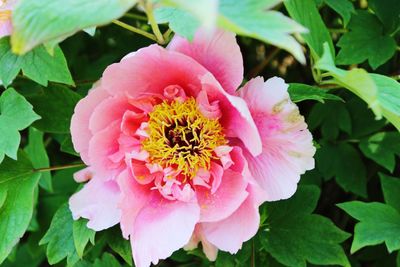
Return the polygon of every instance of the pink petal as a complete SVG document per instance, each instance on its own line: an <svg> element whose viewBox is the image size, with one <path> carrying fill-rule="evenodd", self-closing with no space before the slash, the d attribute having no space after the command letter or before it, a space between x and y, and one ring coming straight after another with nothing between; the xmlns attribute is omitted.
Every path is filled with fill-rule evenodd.
<svg viewBox="0 0 400 267"><path fill-rule="evenodd" d="M183 247L189 241L199 217L199 206L195 203L172 201L166 200L161 197L153 199L151 203L143 208L137 216L135 223L135 233L131 238L131 242L134 260L137 267L148 267L151 263L157 264L160 259L164 259L168 257L175 251Z"/></svg>
<svg viewBox="0 0 400 267"><path fill-rule="evenodd" d="M215 261L217 257L218 253L218 248L214 245L209 242L204 236L202 228L202 224L197 224L190 240L184 247L185 250L192 250L198 247L198 243L201 242L203 251L207 258L211 261Z"/></svg>
<svg viewBox="0 0 400 267"><path fill-rule="evenodd" d="M127 240L129 236L134 234L135 229L134 227L136 218L139 212L148 202L151 196L150 187L148 186L139 185L129 173L128 171L124 171L119 175L118 180L119 187L121 188L121 200L119 206L122 212L120 225L123 235Z"/></svg>
<svg viewBox="0 0 400 267"><path fill-rule="evenodd" d="M11 35L13 28L12 24L10 20L6 21L0 21L0 38Z"/></svg>
<svg viewBox="0 0 400 267"><path fill-rule="evenodd" d="M314 161L315 147L313 146L311 133L307 130L307 126L303 118L299 113L297 106L290 101L287 91L287 86L281 78L273 78L264 83L260 77L252 80L239 92L246 101L251 109L252 114L259 130L263 144L263 153L255 157L246 152L245 153L252 175L265 191L266 200L270 201L288 198L293 195L297 188L297 184L301 175L307 170L314 169Z"/></svg>
<svg viewBox="0 0 400 267"><path fill-rule="evenodd" d="M92 133L89 129L89 121L93 111L100 102L109 97L108 93L100 87L100 83L94 85L93 89L90 90L87 96L79 101L75 108L75 110L71 120L71 125L70 127L73 145L75 150L80 153L82 160L88 165L90 165L90 160L88 154L89 141L92 137Z"/></svg>
<svg viewBox="0 0 400 267"><path fill-rule="evenodd" d="M249 186L250 195L234 213L224 220L216 222L201 223L202 231L205 239L209 242L217 247L218 249L232 253L236 253L242 246L243 242L247 241L257 233L260 220L258 208L259 204L256 200L257 197L253 195L252 191Z"/></svg>
<svg viewBox="0 0 400 267"><path fill-rule="evenodd" d="M198 202L201 208L201 222L210 222L222 220L231 215L238 208L248 195L248 192L246 191L247 183L241 174L230 170L225 170L222 179L221 183L215 193L211 194L209 190L202 187L196 187L196 190Z"/></svg>
<svg viewBox="0 0 400 267"><path fill-rule="evenodd" d="M234 34L230 32L219 30L217 31L211 36L201 29L195 35L194 39L191 43L186 39L177 35L176 34L168 46L169 50L179 52L191 57L201 64L213 74L227 92L233 94L243 80L243 62L242 55Z"/></svg>
<svg viewBox="0 0 400 267"><path fill-rule="evenodd" d="M73 176L75 181L79 183L85 182L90 180L93 176L94 175L93 170L89 167L87 167L79 171L75 172Z"/></svg>
<svg viewBox="0 0 400 267"><path fill-rule="evenodd" d="M86 226L96 231L100 231L119 223L121 215L121 211L117 207L117 205L120 200L120 191L116 182L112 181L104 181L101 179L97 179L94 177L78 192L71 197L69 201L69 205L73 215L74 221L81 217L89 220Z"/></svg>
<svg viewBox="0 0 400 267"><path fill-rule="evenodd" d="M168 51L157 45L152 45L141 49L136 52L134 56L122 59L120 63L110 65L105 71L102 78L102 83L111 95L124 94L128 94L131 98L135 98L139 96L152 94L163 95L165 88L171 85L179 86L186 90L196 90L189 93L194 96L201 87L199 77L208 72L204 67L191 58L178 52Z"/></svg>

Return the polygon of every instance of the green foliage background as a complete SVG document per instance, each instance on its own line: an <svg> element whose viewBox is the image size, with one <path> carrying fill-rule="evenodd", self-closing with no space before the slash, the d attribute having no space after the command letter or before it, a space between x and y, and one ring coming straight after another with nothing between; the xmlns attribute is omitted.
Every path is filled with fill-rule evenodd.
<svg viewBox="0 0 400 267"><path fill-rule="evenodd" d="M189 1L177 0L143 1L125 0L70 0L22 0L13 15L14 35L0 40L0 141L0 266L109 266L132 266L131 249L117 227L96 233L86 227L86 220L74 221L65 202L80 187L72 180L72 174L83 166L72 146L69 126L74 107L100 77L106 66L121 59L124 55L155 42L165 46L174 32L191 39L199 25L206 28L215 25L237 33L245 64L245 80L260 74L265 77L280 76L290 83L289 91L293 101L298 104L313 134L317 148L315 169L303 175L298 191L292 199L264 204L260 210L262 217L258 234L234 256L220 251L216 262L210 263L199 248L191 252L178 251L169 259L161 261L157 266L317 266L326 265L349 266L400 266L400 98L400 1L396 0L219 0ZM154 29L157 20L163 36ZM145 8L138 9L137 3Z"/></svg>

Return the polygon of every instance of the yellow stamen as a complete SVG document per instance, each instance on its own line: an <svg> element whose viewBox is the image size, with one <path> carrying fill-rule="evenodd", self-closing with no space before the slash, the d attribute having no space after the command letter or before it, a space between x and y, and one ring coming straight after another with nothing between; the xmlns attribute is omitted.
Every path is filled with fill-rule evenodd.
<svg viewBox="0 0 400 267"><path fill-rule="evenodd" d="M11 17L11 11L9 10L3 10L5 11L0 11L0 21L6 21L10 19Z"/></svg>
<svg viewBox="0 0 400 267"><path fill-rule="evenodd" d="M217 119L210 119L205 117L198 108L194 98L190 98L184 102L176 101L168 102L166 101L154 107L154 109L149 115L148 129L150 137L143 141L143 149L149 153L151 162L160 164L163 167L173 167L180 171L186 177L193 178L200 168L210 169L211 160L216 157L213 151L216 147L227 144L227 142L223 133L223 129Z"/></svg>

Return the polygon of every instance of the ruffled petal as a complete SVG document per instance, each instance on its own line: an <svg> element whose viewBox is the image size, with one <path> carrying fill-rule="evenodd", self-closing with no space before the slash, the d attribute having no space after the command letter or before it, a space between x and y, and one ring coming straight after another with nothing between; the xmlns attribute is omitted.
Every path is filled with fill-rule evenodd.
<svg viewBox="0 0 400 267"><path fill-rule="evenodd" d="M137 267L148 267L151 263L157 264L160 259L164 259L170 256L175 251L183 247L189 241L199 217L199 206L195 203L165 200L163 197L153 198L150 204L144 207L137 216L134 228L134 234L131 238L131 242L134 260Z"/></svg>
<svg viewBox="0 0 400 267"><path fill-rule="evenodd" d="M75 108L74 113L71 120L71 125L70 127L72 139L75 151L79 152L83 161L88 165L90 165L90 160L88 156L89 141L92 137L92 133L89 128L89 121L94 109L105 99L110 96L107 91L103 90L99 83L90 90L87 96L79 101Z"/></svg>
<svg viewBox="0 0 400 267"><path fill-rule="evenodd" d="M248 162L249 168L253 176L265 191L266 200L271 201L288 198L295 193L300 176L306 171L314 168L314 160L315 148L312 142L312 136L308 129L303 117L299 113L297 106L291 102L287 90L287 86L281 78L273 78L264 83L262 78L257 78L250 81L240 90L240 94L247 102L259 131L262 139L262 154L255 157L246 152L245 153Z"/></svg>
<svg viewBox="0 0 400 267"><path fill-rule="evenodd" d="M197 187L196 191L198 202L201 208L201 216L200 221L205 222L218 221L226 218L232 214L242 203L248 197L248 192L246 191L247 183L241 174L230 170L225 170L222 179L221 183L215 193L212 194L209 189L202 187Z"/></svg>
<svg viewBox="0 0 400 267"><path fill-rule="evenodd" d="M104 182L100 179L93 178L80 191L76 193L70 198L69 203L70 209L75 220L81 217L89 220L87 227L96 231L100 231L111 227L119 222L121 217L121 212L118 208L118 203L120 200L120 191L116 181L106 181Z"/></svg>
<svg viewBox="0 0 400 267"><path fill-rule="evenodd" d="M235 34L222 30L218 30L211 36L203 30L199 30L196 34L192 42L190 42L186 39L177 35L176 34L168 46L168 50L176 51L191 57L201 64L212 73L222 86L227 92L233 94L243 80L243 58L239 47L236 41Z"/></svg>

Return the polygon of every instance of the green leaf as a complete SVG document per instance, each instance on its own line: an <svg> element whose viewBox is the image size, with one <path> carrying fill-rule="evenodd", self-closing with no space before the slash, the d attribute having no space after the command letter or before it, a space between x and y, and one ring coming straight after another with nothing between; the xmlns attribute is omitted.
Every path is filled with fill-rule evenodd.
<svg viewBox="0 0 400 267"><path fill-rule="evenodd" d="M382 189L384 197L386 203L394 208L399 212L400 212L400 193L399 195L400 189L400 179L383 174L379 174L381 181Z"/></svg>
<svg viewBox="0 0 400 267"><path fill-rule="evenodd" d="M288 0L284 2L287 10L291 17L296 21L307 28L310 31L307 33L303 33L302 36L311 50L312 55L316 58L322 57L324 51L323 46L324 42L328 44L330 52L332 56L336 53L335 52L331 37L319 13L315 3L313 0Z"/></svg>
<svg viewBox="0 0 400 267"><path fill-rule="evenodd" d="M390 59L394 54L396 50L396 43L392 36L383 33L383 26L376 16L366 11L359 11L354 15L353 15L349 24L348 25L349 31L342 36L337 45L341 48L336 59L336 63L340 65L356 64L361 63L368 59L370 66L375 69Z"/></svg>
<svg viewBox="0 0 400 267"><path fill-rule="evenodd" d="M111 249L117 253L131 266L132 266L132 252L130 242L122 237L121 231L119 229L113 228L107 232L107 242Z"/></svg>
<svg viewBox="0 0 400 267"><path fill-rule="evenodd" d="M18 155L19 160L16 161L6 158L0 166L0 233L2 233L2 237L0 239L0 264L1 264L26 231L32 218L34 205L34 192L39 180L40 174L33 172L33 167L24 153L20 152Z"/></svg>
<svg viewBox="0 0 400 267"><path fill-rule="evenodd" d="M318 188L314 186L300 186L297 192L291 199L272 203L267 203L266 206L269 216L267 220L267 228L263 234L265 237L261 239L262 245L277 261L288 266L297 266L295 267L307 266L307 262L317 265L335 265L350 266L350 265L342 248L339 244L348 238L350 235L336 227L328 218L315 214L311 214L316 207L320 192Z"/></svg>
<svg viewBox="0 0 400 267"><path fill-rule="evenodd" d="M332 144L327 143L322 145L320 149L317 150L316 159L317 163L316 165L318 169L323 175L326 181L334 176L338 184L346 191L350 191L360 196L367 197L366 182L366 171L365 166L361 159L360 155L354 147L346 143Z"/></svg>
<svg viewBox="0 0 400 267"><path fill-rule="evenodd" d="M163 0L160 2L166 6L161 6L155 10L155 16L158 23L165 23L169 22L169 26L172 30L180 35L192 40L196 31L200 26L207 31L212 30L216 24L218 13L218 2L214 0L193 1L179 0Z"/></svg>
<svg viewBox="0 0 400 267"><path fill-rule="evenodd" d="M336 67L330 54L328 45L324 44L325 52L322 58L318 61L314 67L318 69L327 71L334 79L329 82L337 84L346 88L365 101L375 114L377 119L381 119L382 115L386 118L400 131L400 84L396 81L386 76L375 74L370 74L365 71L366 70L355 68L349 71L344 70Z"/></svg>
<svg viewBox="0 0 400 267"><path fill-rule="evenodd" d="M49 160L43 141L43 133L36 129L30 126L29 131L29 143L24 149L31 161L34 168L42 168L49 167ZM41 177L39 183L40 186L46 190L52 192L52 182L51 175L50 171L40 173Z"/></svg>
<svg viewBox="0 0 400 267"><path fill-rule="evenodd" d="M69 133L70 126L70 122L76 103L80 100L81 96L68 88L60 85L53 85L47 88L42 88L40 92L28 98L29 102L33 104L35 111L43 118L34 124L34 127L44 132L59 133Z"/></svg>
<svg viewBox="0 0 400 267"><path fill-rule="evenodd" d="M370 246L379 244L385 242L389 252L400 249L400 216L399 212L389 205L377 202L367 203L356 201L342 203L337 205L351 216L359 221L361 221L355 225L354 237L351 249L351 254L366 246Z"/></svg>
<svg viewBox="0 0 400 267"><path fill-rule="evenodd" d="M52 221L50 227L44 237L40 240L39 245L47 244L47 248L46 252L49 264L53 264L57 263L61 261L65 258L67 258L68 265L72 265L78 261L79 259L74 243L73 230L73 219L67 203L59 208L54 216Z"/></svg>
<svg viewBox="0 0 400 267"><path fill-rule="evenodd" d="M0 41L0 78L5 86L8 86L21 70L22 69L23 74L29 78L42 85L47 86L48 81L58 82L67 84L74 85L66 60L62 51L57 45L54 50L54 54L50 55L43 46L38 47L30 52L22 56L15 55L11 52L11 48L9 44L9 38L2 38Z"/></svg>
<svg viewBox="0 0 400 267"><path fill-rule="evenodd" d="M400 157L400 134L397 132L380 132L382 133L377 133L367 138L361 140L359 146L364 155L369 158L373 160L391 172L393 172L396 164L396 155Z"/></svg>
<svg viewBox="0 0 400 267"><path fill-rule="evenodd" d="M267 9L272 7L282 1L272 0L244 0L240 1L232 0L221 0L219 3L219 7L220 15L218 19L218 25L228 30L233 31L241 35L252 37L274 45L286 50L292 54L300 63L305 63L305 58L300 45L290 34L304 33L306 30L303 26L285 16L281 13L276 11L268 10Z"/></svg>
<svg viewBox="0 0 400 267"><path fill-rule="evenodd" d="M4 159L4 155L17 160L17 153L21 138L19 131L24 129L32 123L40 118L32 109L32 106L26 101L24 97L18 94L14 89L10 88L4 91L0 97L0 162Z"/></svg>
<svg viewBox="0 0 400 267"><path fill-rule="evenodd" d="M20 54L25 53L40 44L52 41L58 42L72 35L78 31L87 28L99 25L104 25L121 16L136 4L137 0L99 0L95 1L89 0L71 0L67 1L59 0L43 0L39 1L21 1L13 13L13 23L14 31L11 39L14 52Z"/></svg>
<svg viewBox="0 0 400 267"><path fill-rule="evenodd" d="M347 25L353 13L355 13L355 10L352 2L348 0L324 0L324 1L327 5L338 13L343 19L344 26L345 25Z"/></svg>
<svg viewBox="0 0 400 267"><path fill-rule="evenodd" d="M351 118L349 113L344 104L339 102L328 102L324 104L319 103L313 106L313 107L308 118L309 129L313 130L320 126L321 126L321 131L323 136L328 139L336 139L339 135L339 129L349 134L351 133Z"/></svg>
<svg viewBox="0 0 400 267"><path fill-rule="evenodd" d="M78 219L80 220L73 221L73 235L75 247L78 255L81 259L83 257L84 251L86 246L89 241L94 245L95 231L91 229L87 228L86 223L87 225L87 220L83 219Z"/></svg>
<svg viewBox="0 0 400 267"><path fill-rule="evenodd" d="M105 252L102 256L101 258L96 258L95 262L93 263L91 263L87 261L79 261L76 265L75 263L74 267L121 267L121 265L118 261L112 254Z"/></svg>
<svg viewBox="0 0 400 267"><path fill-rule="evenodd" d="M369 6L374 12L378 17L385 27L385 32L389 34L396 32L399 29L400 25L400 17L399 13L400 7L400 1L396 0L369 0L368 2Z"/></svg>
<svg viewBox="0 0 400 267"><path fill-rule="evenodd" d="M306 100L314 100L318 101L325 104L325 100L336 100L343 101L343 99L333 94L327 92L327 90L326 90L308 85L304 84L296 83L290 83L289 85L288 92L292 101L296 103L296 102L300 102Z"/></svg>
<svg viewBox="0 0 400 267"><path fill-rule="evenodd" d="M60 151L76 156L80 156L79 155L75 150L73 146L72 139L70 135L69 135L65 137L65 138L61 143Z"/></svg>

